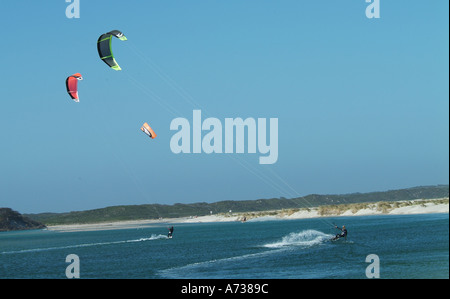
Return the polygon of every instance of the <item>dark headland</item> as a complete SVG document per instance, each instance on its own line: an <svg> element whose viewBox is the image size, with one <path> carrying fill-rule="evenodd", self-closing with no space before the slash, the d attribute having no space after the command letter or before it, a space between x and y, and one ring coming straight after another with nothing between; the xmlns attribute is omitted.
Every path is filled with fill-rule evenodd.
<svg viewBox="0 0 450 299"><path fill-rule="evenodd" d="M20 213L9 208L0 208L0 232L3 231L27 230L36 229L41 229L46 227L45 225L39 222L22 215Z"/></svg>

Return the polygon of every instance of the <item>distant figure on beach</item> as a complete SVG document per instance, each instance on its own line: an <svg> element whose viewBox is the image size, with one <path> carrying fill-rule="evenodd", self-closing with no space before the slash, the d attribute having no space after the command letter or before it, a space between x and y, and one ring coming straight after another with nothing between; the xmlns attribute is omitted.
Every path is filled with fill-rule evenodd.
<svg viewBox="0 0 450 299"><path fill-rule="evenodd" d="M174 228L172 225L169 229L168 238L172 238L173 230L174 232Z"/></svg>
<svg viewBox="0 0 450 299"><path fill-rule="evenodd" d="M344 224L341 229L337 226L335 226L335 228L341 230L341 233L337 234L336 235L332 240L336 240L342 238L346 238L347 236L347 230Z"/></svg>

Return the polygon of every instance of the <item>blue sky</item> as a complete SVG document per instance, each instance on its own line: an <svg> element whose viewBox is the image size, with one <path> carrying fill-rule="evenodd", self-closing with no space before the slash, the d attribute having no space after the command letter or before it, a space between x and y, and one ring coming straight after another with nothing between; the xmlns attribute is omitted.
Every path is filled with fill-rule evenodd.
<svg viewBox="0 0 450 299"><path fill-rule="evenodd" d="M300 196L313 193L326 194L378 191L424 185L449 184L449 60L448 0L381 1L381 19L367 19L365 1L232 0L228 1L151 1L81 0L81 18L66 19L65 11L68 4L64 1L5 1L0 12L0 23L4 35L0 42L0 106L0 206L10 207L23 213L60 212L98 208L115 205L157 203L167 204ZM175 117L191 119L194 108L214 118L279 118L279 158L275 165L258 165L259 154L173 154L169 145L174 132L168 128ZM123 71L117 72L108 68L98 57L96 43L98 36L114 29L122 30L129 41L112 40L114 53ZM80 103L74 103L66 93L64 82L68 75L80 72L85 79L79 83ZM159 136L152 141L138 129L147 121Z"/></svg>

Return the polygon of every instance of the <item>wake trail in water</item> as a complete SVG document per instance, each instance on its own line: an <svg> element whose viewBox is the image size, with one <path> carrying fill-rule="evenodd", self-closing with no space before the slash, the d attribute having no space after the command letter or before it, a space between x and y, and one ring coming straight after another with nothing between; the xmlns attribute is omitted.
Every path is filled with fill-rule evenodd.
<svg viewBox="0 0 450 299"><path fill-rule="evenodd" d="M157 240L161 239L165 239L169 238L165 235L158 235L152 234L150 237L131 240L115 241L107 242L91 243L71 245L56 247L42 248L38 248L19 250L15 251L1 252L0 254L17 254L22 253L41 252L46 251L59 250L75 248L89 247L96 246L100 246L118 244L133 243L149 241Z"/></svg>
<svg viewBox="0 0 450 299"><path fill-rule="evenodd" d="M265 248L266 250L260 252L225 258L215 259L207 261L193 263L182 266L166 269L159 272L160 276L165 277L178 278L182 277L188 273L192 273L208 267L223 267L223 265L230 265L236 262L241 262L242 260L246 260L260 258L264 256L272 255L282 253L287 250L304 249L323 244L329 241L333 236L333 235L314 230L303 230L305 231L291 233L283 237L280 241L269 243L259 246L261 248Z"/></svg>

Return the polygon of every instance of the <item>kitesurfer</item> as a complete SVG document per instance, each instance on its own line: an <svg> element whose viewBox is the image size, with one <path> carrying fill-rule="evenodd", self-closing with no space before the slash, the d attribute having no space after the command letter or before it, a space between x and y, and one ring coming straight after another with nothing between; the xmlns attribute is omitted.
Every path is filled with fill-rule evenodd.
<svg viewBox="0 0 450 299"><path fill-rule="evenodd" d="M172 225L169 229L168 238L172 238L172 236L174 228Z"/></svg>
<svg viewBox="0 0 450 299"><path fill-rule="evenodd" d="M337 234L336 235L332 240L336 240L340 238L346 238L347 236L347 230L344 224L341 229L340 227L339 227L335 225L335 228L341 230L341 233Z"/></svg>

